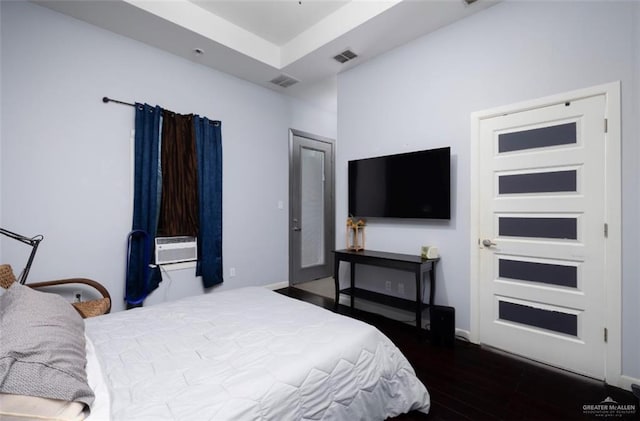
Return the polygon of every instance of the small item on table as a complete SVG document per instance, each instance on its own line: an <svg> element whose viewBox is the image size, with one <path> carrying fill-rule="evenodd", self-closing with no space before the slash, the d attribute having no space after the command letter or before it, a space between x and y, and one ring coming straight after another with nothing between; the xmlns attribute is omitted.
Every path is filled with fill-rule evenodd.
<svg viewBox="0 0 640 421"><path fill-rule="evenodd" d="M365 249L365 233L364 229L367 222L363 219L360 219L354 222L353 218L348 218L346 224L346 248L349 250L359 251Z"/></svg>

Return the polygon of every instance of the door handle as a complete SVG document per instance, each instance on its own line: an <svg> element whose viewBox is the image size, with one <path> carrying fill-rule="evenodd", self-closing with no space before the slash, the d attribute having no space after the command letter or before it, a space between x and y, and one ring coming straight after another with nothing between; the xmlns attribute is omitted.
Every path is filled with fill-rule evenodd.
<svg viewBox="0 0 640 421"><path fill-rule="evenodd" d="M485 239L483 240L482 241L482 245L485 247L493 247L497 245L498 244L489 239Z"/></svg>

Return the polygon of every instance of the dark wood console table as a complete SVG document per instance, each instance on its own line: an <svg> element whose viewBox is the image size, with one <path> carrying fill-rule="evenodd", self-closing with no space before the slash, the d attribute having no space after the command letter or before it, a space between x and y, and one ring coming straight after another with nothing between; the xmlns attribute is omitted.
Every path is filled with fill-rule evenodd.
<svg viewBox="0 0 640 421"><path fill-rule="evenodd" d="M435 293L435 265L440 259L427 259L417 255L409 255L370 250L355 251L351 250L334 250L335 307L338 306L340 293L350 295L350 307L354 309L354 298L357 297L399 308L415 312L417 329L421 333L422 315L423 309L428 306L433 306ZM416 301L394 297L379 293L357 288L355 286L356 264L363 264L390 268L413 272L415 276L416 288ZM339 267L341 261L350 262L350 288L340 290L339 277ZM423 276L429 272L430 289L429 304L423 303L422 290Z"/></svg>

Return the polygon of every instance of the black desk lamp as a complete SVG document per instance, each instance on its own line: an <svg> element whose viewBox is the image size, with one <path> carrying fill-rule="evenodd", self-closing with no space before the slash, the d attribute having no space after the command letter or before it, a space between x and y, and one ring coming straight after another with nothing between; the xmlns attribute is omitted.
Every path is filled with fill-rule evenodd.
<svg viewBox="0 0 640 421"><path fill-rule="evenodd" d="M32 247L32 249L26 265L21 274L18 280L20 284L25 284L28 274L36 253L39 244L43 239L43 235L38 235L34 237L30 238L14 233L3 228L0 228L0 234L4 235L19 241Z"/></svg>

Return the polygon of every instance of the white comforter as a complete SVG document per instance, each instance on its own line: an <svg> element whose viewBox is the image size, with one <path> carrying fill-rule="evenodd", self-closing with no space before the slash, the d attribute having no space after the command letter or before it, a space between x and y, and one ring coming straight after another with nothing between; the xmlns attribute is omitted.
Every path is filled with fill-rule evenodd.
<svg viewBox="0 0 640 421"><path fill-rule="evenodd" d="M262 288L243 288L224 292L207 294L169 303L122 312L86 320L86 333L93 343L111 399L110 410L112 420L279 420L379 420L415 409L428 413L430 403L428 391L415 376L413 368L389 339L372 326Z"/></svg>

